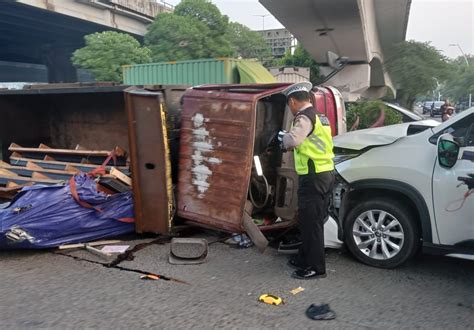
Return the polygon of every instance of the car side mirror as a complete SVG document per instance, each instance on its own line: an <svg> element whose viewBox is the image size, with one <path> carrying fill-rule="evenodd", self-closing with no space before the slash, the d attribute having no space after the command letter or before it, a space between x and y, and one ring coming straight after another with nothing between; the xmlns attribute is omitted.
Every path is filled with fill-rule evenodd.
<svg viewBox="0 0 474 330"><path fill-rule="evenodd" d="M438 159L440 166L448 168L452 168L456 163L459 155L460 145L456 142L451 134L445 134L439 137L438 144Z"/></svg>

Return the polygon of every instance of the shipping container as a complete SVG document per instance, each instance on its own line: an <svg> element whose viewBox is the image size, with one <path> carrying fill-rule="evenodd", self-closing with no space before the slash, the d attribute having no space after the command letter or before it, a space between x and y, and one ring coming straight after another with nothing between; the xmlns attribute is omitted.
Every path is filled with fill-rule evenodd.
<svg viewBox="0 0 474 330"><path fill-rule="evenodd" d="M273 68L269 68L269 72L273 75L278 82L290 83L294 83L306 81L310 81L310 69L306 67L275 67Z"/></svg>
<svg viewBox="0 0 474 330"><path fill-rule="evenodd" d="M229 58L219 58L217 59L208 59L185 61L167 62L143 64L124 66L123 71L124 84L131 85L148 85L161 84L186 85L219 84L242 83L271 83L276 81L273 77L258 61L252 60L241 60Z"/></svg>

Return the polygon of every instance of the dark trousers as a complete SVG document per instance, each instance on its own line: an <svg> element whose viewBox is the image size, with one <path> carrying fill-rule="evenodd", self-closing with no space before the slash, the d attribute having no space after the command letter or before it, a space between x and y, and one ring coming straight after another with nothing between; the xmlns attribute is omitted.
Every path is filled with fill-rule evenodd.
<svg viewBox="0 0 474 330"><path fill-rule="evenodd" d="M313 174L303 175L299 176L298 203L298 218L302 242L298 256L298 262L306 265L314 269L319 273L326 273L324 243L324 223L328 215L328 209L334 183L334 174L332 171Z"/></svg>

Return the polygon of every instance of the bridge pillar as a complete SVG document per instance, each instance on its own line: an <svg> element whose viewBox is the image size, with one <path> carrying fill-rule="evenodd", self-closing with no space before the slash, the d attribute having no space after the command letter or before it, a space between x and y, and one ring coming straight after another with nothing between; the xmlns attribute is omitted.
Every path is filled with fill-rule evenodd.
<svg viewBox="0 0 474 330"><path fill-rule="evenodd" d="M60 47L52 45L43 45L43 61L46 66L48 70L48 83L60 83L77 82L77 70L73 65L71 60L72 54L74 50L80 47Z"/></svg>

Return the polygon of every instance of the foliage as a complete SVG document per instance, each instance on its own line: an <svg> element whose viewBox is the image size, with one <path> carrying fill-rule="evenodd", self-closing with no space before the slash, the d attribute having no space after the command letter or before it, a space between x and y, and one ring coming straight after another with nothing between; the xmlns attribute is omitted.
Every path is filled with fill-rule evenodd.
<svg viewBox="0 0 474 330"><path fill-rule="evenodd" d="M397 99L410 110L417 96L425 94L435 89L439 83L448 77L449 70L449 66L445 57L441 55L439 51L428 43L424 43L413 41L405 41L393 46L390 50L385 60L385 66L398 87Z"/></svg>
<svg viewBox="0 0 474 330"><path fill-rule="evenodd" d="M229 21L228 17L226 15L222 15L217 7L208 0L183 0L175 7L174 14L179 16L186 17L199 21L207 26L211 31L209 32L213 35L222 35L225 33L227 25Z"/></svg>
<svg viewBox="0 0 474 330"><path fill-rule="evenodd" d="M250 30L248 27L236 22L229 23L227 28L226 39L231 41L231 44L234 51L234 56L245 58L257 58L264 63L270 60L272 55L270 46L266 42L260 33Z"/></svg>
<svg viewBox="0 0 474 330"><path fill-rule="evenodd" d="M443 87L442 91L442 95L454 101L458 101L462 98L467 97L468 93L474 94L474 56L467 57L468 61L467 64L463 56L460 56L450 62L450 73L448 78Z"/></svg>
<svg viewBox="0 0 474 330"><path fill-rule="evenodd" d="M228 22L228 17L221 14L218 8L207 0L183 0L175 9L174 13L162 13L157 16L154 22L150 25L147 33L145 36L145 42L152 51L152 56L154 61L167 61L186 60L206 58L229 57L234 55L234 51L226 37Z"/></svg>
<svg viewBox="0 0 474 330"><path fill-rule="evenodd" d="M281 60L280 65L288 66L309 67L310 69L310 80L315 86L321 79L321 77L318 64L316 62L311 56L303 47L300 43L295 49L293 56L289 50Z"/></svg>
<svg viewBox="0 0 474 330"><path fill-rule="evenodd" d="M106 31L99 33L95 33L85 36L85 47L77 50L73 53L72 61L75 66L89 70L93 74L95 79L99 81L109 81L120 82L122 79L122 65L146 63L151 61L151 53L149 49L145 47L141 47L140 43L130 35L111 31Z"/></svg>
<svg viewBox="0 0 474 330"><path fill-rule="evenodd" d="M383 109L385 114L384 126L389 125L402 123L402 115L390 108L384 105L382 101L377 100L373 101L362 101L351 103L347 106L347 110L346 117L348 130L352 127L359 117L359 124L356 129L363 129L371 127L375 123L379 117L381 113L381 109Z"/></svg>

